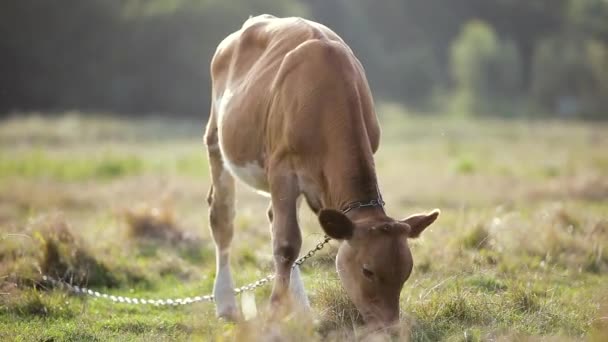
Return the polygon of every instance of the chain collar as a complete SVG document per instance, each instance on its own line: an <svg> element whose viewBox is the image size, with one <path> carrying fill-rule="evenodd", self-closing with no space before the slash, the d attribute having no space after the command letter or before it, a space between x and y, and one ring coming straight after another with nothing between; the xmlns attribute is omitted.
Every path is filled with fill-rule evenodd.
<svg viewBox="0 0 608 342"><path fill-rule="evenodd" d="M384 211L384 207L385 203L382 198L382 194L381 196L377 183L376 186L377 198L373 199L368 202L362 202L360 201L348 203L345 209L340 210L345 214L351 211L352 210L364 207L379 207L383 209Z"/></svg>
<svg viewBox="0 0 608 342"><path fill-rule="evenodd" d="M342 212L345 214L352 210L364 207L379 207L383 208L385 204L385 203L380 197L367 202L363 202L359 201L355 202L352 202L347 205L345 209L342 209Z"/></svg>

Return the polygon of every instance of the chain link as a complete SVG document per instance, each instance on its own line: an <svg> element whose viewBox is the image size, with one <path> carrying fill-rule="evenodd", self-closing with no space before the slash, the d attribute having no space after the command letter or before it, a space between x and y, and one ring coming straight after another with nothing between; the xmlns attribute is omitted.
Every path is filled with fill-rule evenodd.
<svg viewBox="0 0 608 342"><path fill-rule="evenodd" d="M352 210L364 207L384 207L385 203L382 199L382 198L379 197L378 199L373 199L368 202L364 203L365 202L353 202L348 204L345 209L341 211L345 214Z"/></svg>
<svg viewBox="0 0 608 342"><path fill-rule="evenodd" d="M291 267L293 268L300 265L308 259L310 258L324 247L331 239L327 234L324 238L324 240L319 243L305 255L296 260L293 266Z"/></svg>
<svg viewBox="0 0 608 342"><path fill-rule="evenodd" d="M43 275L42 280L49 283L53 286L77 294L86 295L92 297L105 299L117 303L121 303L141 305L170 306L186 305L198 302L213 302L215 297L211 294L200 296L170 299L147 299L112 295L73 285L65 281L56 279L47 275ZM238 295L244 292L252 291L265 285L275 278L275 274L270 274L256 281L234 289L234 293ZM325 236L323 241L318 244L306 254L295 261L292 268L299 266L314 255L324 247L332 238Z"/></svg>

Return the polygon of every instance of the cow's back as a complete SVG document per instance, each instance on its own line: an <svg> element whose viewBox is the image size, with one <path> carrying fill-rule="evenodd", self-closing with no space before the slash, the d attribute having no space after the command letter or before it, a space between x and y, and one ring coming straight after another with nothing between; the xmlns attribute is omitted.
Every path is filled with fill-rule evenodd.
<svg viewBox="0 0 608 342"><path fill-rule="evenodd" d="M352 122L358 127L350 127L350 133L369 138L375 151L379 134L371 97L362 68L348 47L334 32L322 25L299 18L277 18L266 15L248 19L240 30L230 35L219 45L211 65L213 92L214 113L217 123L220 147L228 165L235 175L256 188L266 191L263 176L270 155L280 153L282 149L305 153L311 152L320 157L327 142L321 139L311 140L320 134L322 129L331 130L332 123L326 123L328 115L337 115L339 111L361 114ZM358 137L344 137L348 140Z"/></svg>

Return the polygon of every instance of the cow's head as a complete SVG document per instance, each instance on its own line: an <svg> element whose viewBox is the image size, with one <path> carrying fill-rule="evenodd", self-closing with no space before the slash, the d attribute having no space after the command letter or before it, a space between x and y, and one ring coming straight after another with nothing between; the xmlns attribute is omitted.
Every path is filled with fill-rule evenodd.
<svg viewBox="0 0 608 342"><path fill-rule="evenodd" d="M335 239L342 240L336 259L336 267L342 283L348 295L362 315L366 323L373 326L386 327L396 322L399 317L399 299L401 290L405 282L409 278L413 265L412 257L408 244L408 238L417 238L423 230L435 221L439 214L437 209L427 214L416 214L402 220L395 220L383 215L364 215L353 216L352 220L340 211L329 209L324 209L319 212L319 221L327 235Z"/></svg>

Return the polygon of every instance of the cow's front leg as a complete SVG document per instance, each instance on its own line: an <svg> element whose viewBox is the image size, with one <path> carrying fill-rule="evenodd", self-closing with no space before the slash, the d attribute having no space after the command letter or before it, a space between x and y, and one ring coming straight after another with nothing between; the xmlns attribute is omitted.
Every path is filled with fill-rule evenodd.
<svg viewBox="0 0 608 342"><path fill-rule="evenodd" d="M291 269L290 283L289 286L290 291L294 297L298 302L304 309L310 309L310 303L307 296L301 276L299 266L296 266ZM267 211L267 215L269 220L272 225L273 219L272 202ZM300 206L296 203L296 209Z"/></svg>
<svg viewBox="0 0 608 342"><path fill-rule="evenodd" d="M303 292L299 271L293 272L293 277L298 279L292 279L292 267L299 254L302 242L300 230L297 219L297 199L299 196L299 190L296 176L289 170L285 170L274 168L271 172L269 179L270 183L272 202L272 212L271 221L273 256L274 256L276 276L271 296L271 304L276 305L284 302L287 298L290 287L290 278L294 284L293 289L297 291L296 299L306 305L308 303Z"/></svg>

